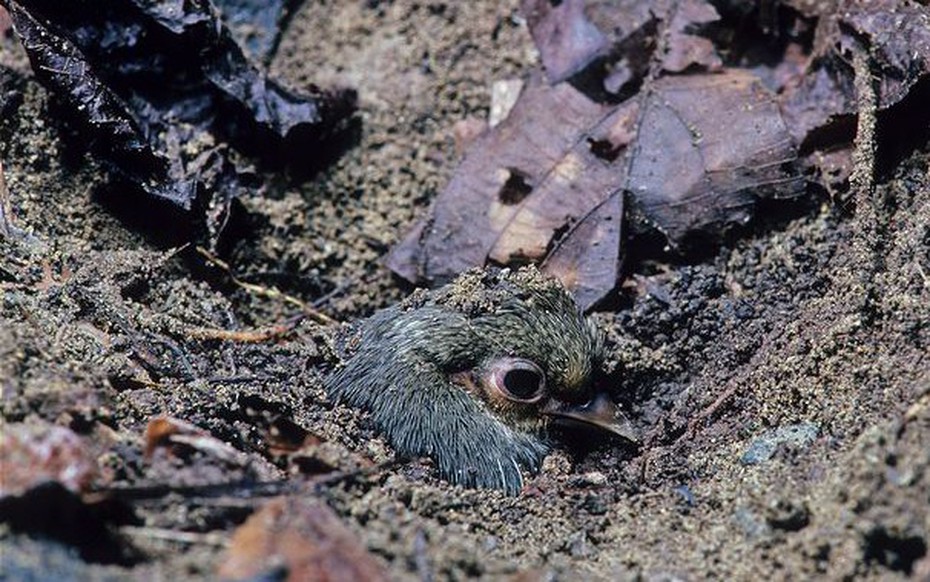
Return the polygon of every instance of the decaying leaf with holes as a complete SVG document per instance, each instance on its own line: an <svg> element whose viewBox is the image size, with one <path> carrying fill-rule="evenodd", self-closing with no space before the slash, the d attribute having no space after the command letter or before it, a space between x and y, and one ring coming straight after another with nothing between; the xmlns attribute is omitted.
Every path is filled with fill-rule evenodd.
<svg viewBox="0 0 930 582"><path fill-rule="evenodd" d="M522 5L545 71L532 77L508 117L474 141L446 188L437 196L429 213L392 252L386 263L395 273L416 284L441 285L471 266L535 264L564 283L586 311L603 304L617 285L631 232L653 245L661 240L658 252L701 253L756 216L758 202L803 197L808 182L820 182L831 194L849 173L850 121L857 102L847 55L869 44L878 87L878 108L905 106L909 92L926 90L930 10L922 6L885 0L879 9L849 0L837 14L809 14L810 6L800 5L777 27L764 19L764 13L734 6L712 6L703 0L639 3L572 0L559 3L525 0ZM771 55L741 37L748 26L772 37ZM888 9L899 5L901 15Z"/></svg>
<svg viewBox="0 0 930 582"><path fill-rule="evenodd" d="M611 108L594 102L566 83L551 87L541 84L527 88L507 120L476 142L427 217L390 257L389 266L410 281L442 283L470 266L540 263L542 271L560 278L585 310L594 307L614 289L622 265L625 192L642 222L666 234L671 245L681 246L697 233L723 231L728 225L746 223L756 199L795 196L802 184L795 166L796 150L771 93L752 75L735 70L720 74L661 78L652 90Z"/></svg>

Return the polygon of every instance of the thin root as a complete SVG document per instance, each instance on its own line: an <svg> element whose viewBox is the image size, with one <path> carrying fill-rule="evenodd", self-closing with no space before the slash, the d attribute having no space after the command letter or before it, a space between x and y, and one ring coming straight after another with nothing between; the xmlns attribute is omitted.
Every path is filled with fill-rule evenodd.
<svg viewBox="0 0 930 582"><path fill-rule="evenodd" d="M195 250L210 263L224 271L237 286L251 293L274 300L281 300L299 308L306 317L319 324L326 325L338 323L336 320L321 312L296 297L283 293L277 289L263 286L242 281L234 275L230 266L207 250L198 246ZM225 332L234 334L239 332ZM219 333L223 330L215 330Z"/></svg>

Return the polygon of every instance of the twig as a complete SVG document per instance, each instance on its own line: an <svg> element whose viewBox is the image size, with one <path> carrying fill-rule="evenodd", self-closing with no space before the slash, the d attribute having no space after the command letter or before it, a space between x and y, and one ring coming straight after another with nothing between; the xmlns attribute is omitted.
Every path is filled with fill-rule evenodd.
<svg viewBox="0 0 930 582"><path fill-rule="evenodd" d="M219 547L229 547L229 540L228 536L212 533L200 533L162 528L148 527L124 526L119 528L119 531L132 537L137 537L183 543L193 545L207 545Z"/></svg>
<svg viewBox="0 0 930 582"><path fill-rule="evenodd" d="M273 287L267 287L242 281L234 275L230 266L224 261L218 258L205 248L199 246L195 249L208 262L224 271L237 286L251 293L274 300L281 300L297 307L310 319L320 324L327 325L338 323L336 320L319 311L296 297L284 293Z"/></svg>
<svg viewBox="0 0 930 582"><path fill-rule="evenodd" d="M187 330L186 334L190 339L231 341L242 343L260 343L272 340L288 334L293 331L304 318L305 314L293 317L281 324L252 330L228 330L212 328L195 328Z"/></svg>
<svg viewBox="0 0 930 582"><path fill-rule="evenodd" d="M195 370L186 351L182 349L180 345L168 338L151 332L142 332L141 336L148 340L148 344L137 335L131 338L133 351L136 359L142 366L163 376L178 377L173 374L165 372L165 368L160 361L154 360L150 351L143 353L137 348L142 347L147 348L152 344L160 344L170 352L174 357L173 361L179 363L185 374L183 380L190 381L198 379L198 375Z"/></svg>
<svg viewBox="0 0 930 582"><path fill-rule="evenodd" d="M114 487L93 490L89 494L95 497L108 497L127 502L139 502L151 500L160 501L172 494L187 498L195 497L202 498L215 498L232 497L238 499L247 499L257 497L272 497L284 493L297 492L299 482L283 480L256 482L252 480L239 480L213 484L180 486L163 483L141 486Z"/></svg>
<svg viewBox="0 0 930 582"><path fill-rule="evenodd" d="M708 406L699 412L696 417L689 421L687 429L676 441L686 437L691 438L695 436L702 424L715 415L735 397L740 387L739 383L733 381L730 386Z"/></svg>
<svg viewBox="0 0 930 582"><path fill-rule="evenodd" d="M5 176L3 168L2 161L0 161L0 238L8 238L18 231L13 224L12 219L12 210L9 197L9 192L5 180Z"/></svg>
<svg viewBox="0 0 930 582"><path fill-rule="evenodd" d="M96 489L88 493L93 499L108 497L127 502L162 501L169 495L177 495L189 500L195 498L202 505L224 503L231 499L248 506L252 501L287 494L315 494L333 485L365 475L378 473L401 463L402 461L395 459L372 465L344 471L335 471L310 480L285 479L266 481L239 480L213 484L180 486L163 483L144 486L134 486Z"/></svg>

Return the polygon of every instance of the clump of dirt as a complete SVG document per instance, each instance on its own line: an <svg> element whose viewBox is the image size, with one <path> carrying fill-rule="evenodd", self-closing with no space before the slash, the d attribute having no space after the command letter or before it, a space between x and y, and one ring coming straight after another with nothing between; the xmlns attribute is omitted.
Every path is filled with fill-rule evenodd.
<svg viewBox="0 0 930 582"><path fill-rule="evenodd" d="M261 192L242 200L240 219L249 234L224 251L239 284L165 229L120 186L74 146L44 91L32 80L19 81L23 102L0 122L0 155L9 189L13 234L0 240L0 412L5 424L63 425L101 451L95 489L107 491L129 517L110 521L132 558L83 561L54 541L2 525L4 567L14 577L42 571L112 578L213 578L232 531L271 496L294 492L323 499L396 578L537 577L773 577L930 577L930 355L930 150L926 143L877 179L873 201L879 228L863 230L850 208L820 199L787 217L775 217L701 264L636 264L621 309L594 316L607 333L612 364L623 382L616 389L645 438L639 451L595 439L555 452L519 496L455 488L437 479L430 462L397 460L361 413L326 402L321 380L336 360L332 339L336 327L297 317L307 305L348 323L407 295L379 262L447 180L457 160L454 126L463 119L486 117L492 81L521 76L537 59L515 3L357 3L304 4L291 22L270 72L297 88L309 83L358 87L363 128L358 144L311 182L264 175ZM230 460L190 447L174 455L145 455L144 428L158 415L184 419L244 454ZM277 327L264 342L231 341L217 331Z"/></svg>

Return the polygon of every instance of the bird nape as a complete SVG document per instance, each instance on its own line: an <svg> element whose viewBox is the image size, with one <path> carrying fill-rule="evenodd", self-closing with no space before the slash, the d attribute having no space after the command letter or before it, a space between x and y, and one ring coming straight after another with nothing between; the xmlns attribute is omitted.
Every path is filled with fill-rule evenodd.
<svg viewBox="0 0 930 582"><path fill-rule="evenodd" d="M586 319L559 281L542 276L534 267L517 270L470 270L448 285L432 292L418 291L396 306L380 311L365 322L347 344L356 347L326 381L327 392L335 399L368 410L374 421L400 455L432 457L444 479L463 486L501 489L512 494L522 489L524 470L535 474L549 448L548 428L557 423L585 423L635 441L633 430L606 392L599 391L594 381L602 367L604 347L601 333Z"/></svg>

